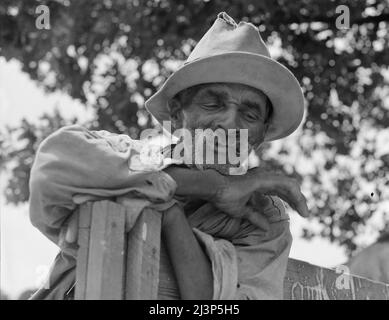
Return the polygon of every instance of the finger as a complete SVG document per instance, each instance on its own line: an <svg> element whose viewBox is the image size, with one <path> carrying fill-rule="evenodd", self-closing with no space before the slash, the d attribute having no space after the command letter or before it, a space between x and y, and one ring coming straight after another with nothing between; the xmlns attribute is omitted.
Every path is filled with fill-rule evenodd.
<svg viewBox="0 0 389 320"><path fill-rule="evenodd" d="M66 242L71 243L73 243L77 241L78 235L78 219L79 215L77 214L73 214L70 219L67 228L65 238Z"/></svg>
<svg viewBox="0 0 389 320"><path fill-rule="evenodd" d="M269 230L270 227L269 222L266 217L251 207L247 206L243 208L245 211L243 217L244 218L250 221L252 224L265 231Z"/></svg>
<svg viewBox="0 0 389 320"><path fill-rule="evenodd" d="M280 197L282 200L289 204L289 205L293 210L297 211L299 215L303 217L307 217L309 216L309 212L304 195L301 192L297 193L295 191L289 190L292 188L288 187L283 188L281 187L275 191L264 193L267 195L271 195Z"/></svg>
<svg viewBox="0 0 389 320"><path fill-rule="evenodd" d="M302 193L299 186L298 185L294 180L290 180L284 185L286 186L287 196L288 200L287 201L289 205L303 217L308 217L309 215L309 211L307 206L307 202L305 197Z"/></svg>
<svg viewBox="0 0 389 320"><path fill-rule="evenodd" d="M257 171L252 171L254 174L254 176L261 177L260 180L258 191L264 194L269 195L273 195L278 196L286 202L303 217L309 217L309 211L307 205L306 200L303 194L301 193L299 185L296 180L288 177L277 174L265 176L261 170Z"/></svg>
<svg viewBox="0 0 389 320"><path fill-rule="evenodd" d="M307 204L307 202L305 196L300 192L299 200L297 200L296 209L297 212L303 217L308 217L309 215L309 210Z"/></svg>

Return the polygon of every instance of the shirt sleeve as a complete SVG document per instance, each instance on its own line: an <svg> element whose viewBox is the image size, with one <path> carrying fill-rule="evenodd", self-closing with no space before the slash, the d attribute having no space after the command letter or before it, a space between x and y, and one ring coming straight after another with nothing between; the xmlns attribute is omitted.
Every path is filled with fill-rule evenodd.
<svg viewBox="0 0 389 320"><path fill-rule="evenodd" d="M250 246L236 246L238 265L238 281L235 299L240 300L266 300L283 299L283 289L289 254L292 242L292 238L289 228L289 221L284 220L270 223L270 229L266 237L259 244Z"/></svg>
<svg viewBox="0 0 389 320"><path fill-rule="evenodd" d="M269 229L254 229L247 234L242 235L237 239L231 241L216 238L196 229L194 231L199 241L203 246L212 264L214 287L213 299L255 300L278 299L283 299L283 286L292 239L289 227L289 218L281 200L276 197L267 197L261 200L264 206L262 211L269 223Z"/></svg>
<svg viewBox="0 0 389 320"><path fill-rule="evenodd" d="M213 296L212 300L229 300L234 299L238 282L238 274L237 253L233 244L227 240L221 239L217 239L195 228L193 230L199 242L204 248L212 264L213 286Z"/></svg>
<svg viewBox="0 0 389 320"><path fill-rule="evenodd" d="M36 227L52 241L58 243L61 228L76 208L77 204L74 200L89 196L100 198L111 198L131 194L135 197L142 197L156 203L163 203L172 199L176 186L174 180L167 174L162 171L159 163L143 164L139 156L142 144L126 135L113 134L106 131L91 131L77 125L62 127L45 139L39 146L31 171L29 186L30 187L29 210L31 223Z"/></svg>

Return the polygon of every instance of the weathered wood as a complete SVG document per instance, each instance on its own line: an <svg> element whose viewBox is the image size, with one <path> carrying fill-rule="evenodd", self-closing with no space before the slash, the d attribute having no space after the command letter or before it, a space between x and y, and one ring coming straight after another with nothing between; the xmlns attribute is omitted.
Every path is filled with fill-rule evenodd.
<svg viewBox="0 0 389 320"><path fill-rule="evenodd" d="M161 232L161 213L146 208L139 217L134 227L129 233L127 243L126 287L126 292L125 296L126 300L149 299L147 300L157 299L158 295L159 273L160 250Z"/></svg>
<svg viewBox="0 0 389 320"><path fill-rule="evenodd" d="M109 201L100 201L93 204L88 262L88 270L85 300L119 300L123 299L124 269L125 228L125 207Z"/></svg>
<svg viewBox="0 0 389 320"><path fill-rule="evenodd" d="M78 244L79 248L77 254L76 282L75 295L75 300L84 300L86 291L86 281L87 277L89 248L90 230L91 219L92 213L92 209L93 203L89 202L83 205L82 205L79 211L79 223L78 240Z"/></svg>
<svg viewBox="0 0 389 320"><path fill-rule="evenodd" d="M389 300L389 285L373 281L352 275L344 274L342 272L320 267L301 261L289 259L286 277L284 283L284 299L291 300L378 300Z"/></svg>

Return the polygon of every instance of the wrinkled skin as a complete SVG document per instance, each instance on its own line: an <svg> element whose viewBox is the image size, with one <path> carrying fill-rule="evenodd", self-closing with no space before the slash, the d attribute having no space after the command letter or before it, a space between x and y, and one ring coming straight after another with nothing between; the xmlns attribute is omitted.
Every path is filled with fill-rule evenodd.
<svg viewBox="0 0 389 320"><path fill-rule="evenodd" d="M266 119L269 112L266 96L259 90L239 84L207 84L195 87L195 93L184 99L174 98L170 103L172 121L174 129L184 129L190 132L191 139L185 142L192 144L192 162L198 168L202 169L211 168L216 170L223 174L229 174L229 168L234 167L239 167L238 163L231 163L229 156L229 152L238 157L243 162L247 157L250 151L262 143L267 127ZM219 144L200 143L203 149L203 157L200 157L201 163L195 160L195 154L198 150L196 148L199 144L196 143L195 134L196 129L210 130L214 133L225 133L225 141L216 140ZM244 149L239 143L241 141L240 136L248 145L248 149ZM214 153L214 159L210 159L206 160L206 152ZM249 139L244 139L244 133L239 130L246 129L246 135ZM229 135L235 132L232 130L236 130L233 141ZM221 157L219 160L218 153Z"/></svg>

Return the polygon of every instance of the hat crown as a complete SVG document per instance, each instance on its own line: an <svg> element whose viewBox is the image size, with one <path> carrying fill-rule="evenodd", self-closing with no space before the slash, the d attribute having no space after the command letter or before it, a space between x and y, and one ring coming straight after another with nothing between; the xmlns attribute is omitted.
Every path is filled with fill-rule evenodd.
<svg viewBox="0 0 389 320"><path fill-rule="evenodd" d="M225 12L218 13L218 16L214 23L197 44L187 59L186 63L189 63L195 60L209 56L232 52L244 52L262 55L271 58L270 54L264 42L261 37L257 27L250 23L244 22L243 21L238 24Z"/></svg>

